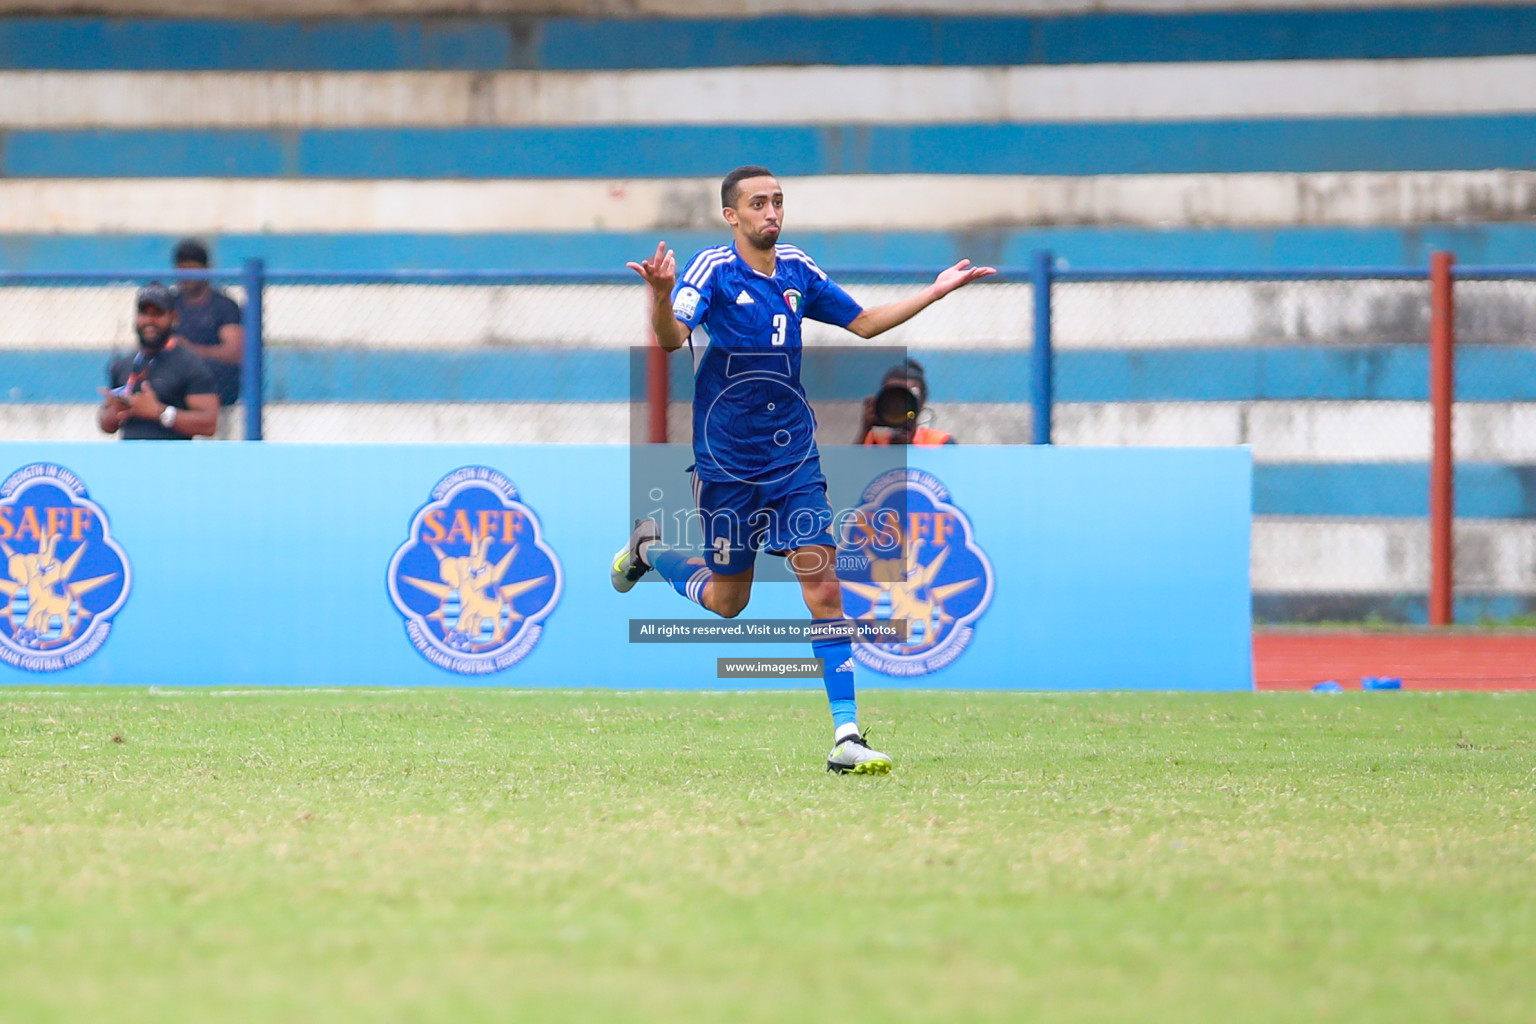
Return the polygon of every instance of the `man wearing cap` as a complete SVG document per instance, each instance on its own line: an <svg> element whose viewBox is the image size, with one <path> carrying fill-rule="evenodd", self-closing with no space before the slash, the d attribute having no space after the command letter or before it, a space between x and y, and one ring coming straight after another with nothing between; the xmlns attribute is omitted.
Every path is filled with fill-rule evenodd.
<svg viewBox="0 0 1536 1024"><path fill-rule="evenodd" d="M229 407L239 400L243 346L243 327L240 307L222 291L214 287L205 279L185 279L178 282L175 297L177 332L207 362L215 381L220 404ZM205 270L210 266L207 246L194 239L183 239L173 250L173 264L178 269Z"/></svg>
<svg viewBox="0 0 1536 1024"><path fill-rule="evenodd" d="M218 424L219 401L212 373L200 358L175 335L176 317L171 290L155 281L137 293L135 329L140 344L136 352L113 359L109 367L110 387L101 389L103 401L98 413L98 424L105 433L119 433L125 439L155 439L182 440L214 434Z"/></svg>

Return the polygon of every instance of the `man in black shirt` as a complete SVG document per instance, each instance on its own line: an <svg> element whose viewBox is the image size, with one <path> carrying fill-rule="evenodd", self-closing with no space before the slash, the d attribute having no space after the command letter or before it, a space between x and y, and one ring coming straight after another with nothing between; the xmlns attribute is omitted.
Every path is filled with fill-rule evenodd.
<svg viewBox="0 0 1536 1024"><path fill-rule="evenodd" d="M214 377L221 406L231 406L239 400L243 343L243 329L240 306L206 280L179 280L176 294L177 334L188 342L207 364ZM173 261L176 268L206 270L210 264L206 246L193 239L184 239L174 249Z"/></svg>
<svg viewBox="0 0 1536 1024"><path fill-rule="evenodd" d="M213 376L200 358L174 334L176 317L173 296L167 287L155 281L138 291L135 327L140 346L136 352L113 359L109 367L110 388L101 388L103 401L98 413L98 424L105 433L120 433L124 439L188 439L195 435L212 435L217 427L220 406Z"/></svg>

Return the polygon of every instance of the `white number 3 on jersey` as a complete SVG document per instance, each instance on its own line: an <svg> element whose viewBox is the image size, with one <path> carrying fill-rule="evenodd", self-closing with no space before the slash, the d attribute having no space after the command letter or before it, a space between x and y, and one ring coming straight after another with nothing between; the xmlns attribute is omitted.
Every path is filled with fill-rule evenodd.
<svg viewBox="0 0 1536 1024"><path fill-rule="evenodd" d="M783 346L786 342L788 317L784 314L774 314L773 320L774 333L771 344L775 346Z"/></svg>

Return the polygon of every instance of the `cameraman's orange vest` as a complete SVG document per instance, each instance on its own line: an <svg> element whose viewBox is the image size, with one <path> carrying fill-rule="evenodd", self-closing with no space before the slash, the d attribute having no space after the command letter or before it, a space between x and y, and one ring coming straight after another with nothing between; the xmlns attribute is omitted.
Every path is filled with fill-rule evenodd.
<svg viewBox="0 0 1536 1024"><path fill-rule="evenodd" d="M946 432L920 426L915 429L911 444L918 446L941 446L952 441L951 435ZM876 445L890 445L889 435L883 432L877 434L875 430L871 430L866 433L863 443L867 446Z"/></svg>

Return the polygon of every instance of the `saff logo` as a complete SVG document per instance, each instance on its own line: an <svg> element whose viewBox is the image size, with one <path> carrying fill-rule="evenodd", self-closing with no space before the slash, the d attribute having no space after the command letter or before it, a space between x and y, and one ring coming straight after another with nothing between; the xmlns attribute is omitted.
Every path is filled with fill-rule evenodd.
<svg viewBox="0 0 1536 1024"><path fill-rule="evenodd" d="M542 632L542 623L560 600L563 575L556 555L543 539L540 521L532 509L521 501L512 482L494 469L474 466L454 470L433 488L430 501L414 514L408 539L395 553L388 569L388 589L395 606L405 619L408 638L429 661L444 669L469 676L499 672L518 663L532 651Z"/></svg>
<svg viewBox="0 0 1536 1024"><path fill-rule="evenodd" d="M949 492L937 478L923 470L895 469L877 478L864 490L860 507L843 531L838 562L845 604L852 619L906 619L909 633L905 642L855 644L852 649L858 662L885 675L909 677L932 673L958 659L973 637L974 624L989 606L994 584L993 568L973 536L972 525L963 511L949 502Z"/></svg>
<svg viewBox="0 0 1536 1024"><path fill-rule="evenodd" d="M0 589L0 661L28 672L54 672L79 665L100 650L111 630L111 619L124 605L130 589L130 568L125 552L111 537L108 516L90 497L82 481L74 473L56 464L39 463L20 468L0 485L0 553L5 560Z"/></svg>

